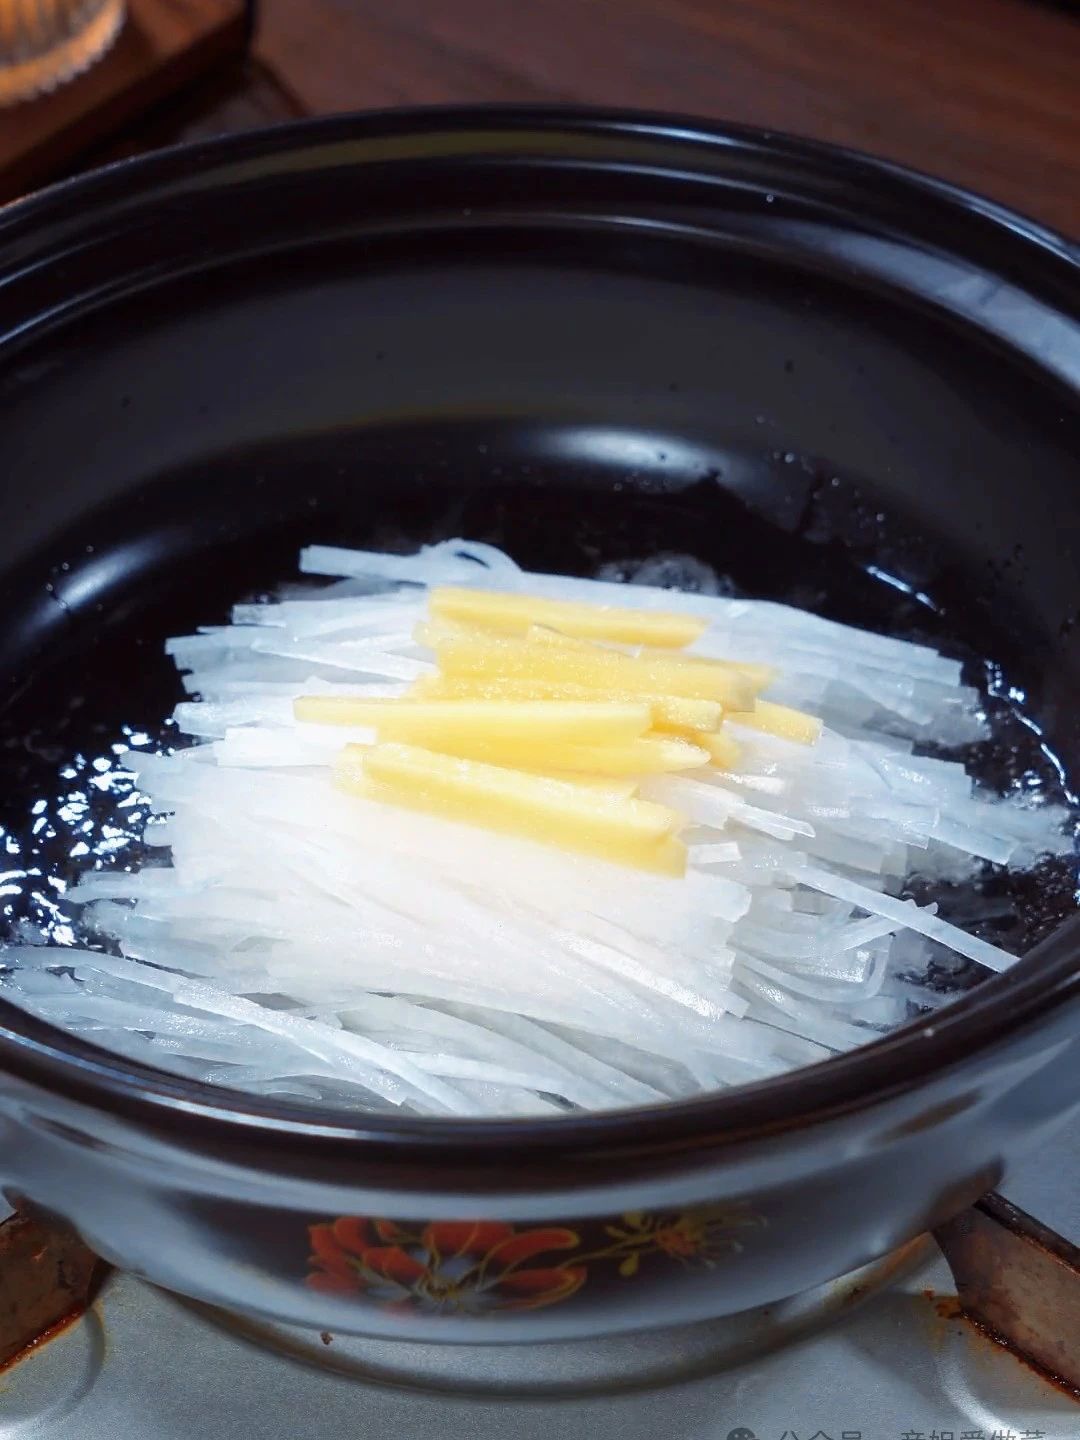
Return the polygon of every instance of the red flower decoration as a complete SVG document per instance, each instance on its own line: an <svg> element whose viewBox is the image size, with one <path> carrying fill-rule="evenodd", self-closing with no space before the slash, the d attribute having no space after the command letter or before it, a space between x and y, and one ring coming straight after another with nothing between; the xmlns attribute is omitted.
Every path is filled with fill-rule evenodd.
<svg viewBox="0 0 1080 1440"><path fill-rule="evenodd" d="M498 1222L432 1222L416 1229L385 1220L345 1216L331 1223L310 1226L312 1270L306 1284L322 1293L344 1295L362 1293L391 1308L444 1314L533 1309L562 1301L577 1291L586 1277L586 1268L561 1262L538 1267L528 1263L547 1252L579 1249L581 1237L571 1229L550 1227L519 1231L514 1225Z"/></svg>

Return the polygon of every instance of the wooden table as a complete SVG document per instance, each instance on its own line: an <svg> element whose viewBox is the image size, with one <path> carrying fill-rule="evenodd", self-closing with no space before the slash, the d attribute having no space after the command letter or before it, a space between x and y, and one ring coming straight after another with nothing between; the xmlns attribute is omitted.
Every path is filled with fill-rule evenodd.
<svg viewBox="0 0 1080 1440"><path fill-rule="evenodd" d="M489 101L590 103L670 109L784 129L879 153L983 192L1075 236L1080 231L1080 17L1075 7L1030 0L376 0L264 0L252 57L243 69L217 75L174 105L143 120L102 154L129 153L172 140L238 129L298 114L395 105Z"/></svg>

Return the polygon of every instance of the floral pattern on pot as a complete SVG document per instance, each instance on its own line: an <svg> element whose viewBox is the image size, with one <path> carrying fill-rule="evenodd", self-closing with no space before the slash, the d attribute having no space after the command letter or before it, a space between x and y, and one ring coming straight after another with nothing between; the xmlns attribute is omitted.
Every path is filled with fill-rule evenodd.
<svg viewBox="0 0 1080 1440"><path fill-rule="evenodd" d="M324 1294L344 1297L364 1295L382 1308L401 1312L451 1315L530 1310L561 1303L573 1297L598 1269L627 1279L638 1274L644 1262L671 1263L706 1270L742 1248L740 1231L765 1226L764 1218L743 1206L732 1205L700 1208L672 1214L626 1213L616 1220L576 1228L545 1226L526 1228L505 1222L475 1221L400 1222L377 1218L345 1217L309 1227L311 1250L307 1286Z"/></svg>

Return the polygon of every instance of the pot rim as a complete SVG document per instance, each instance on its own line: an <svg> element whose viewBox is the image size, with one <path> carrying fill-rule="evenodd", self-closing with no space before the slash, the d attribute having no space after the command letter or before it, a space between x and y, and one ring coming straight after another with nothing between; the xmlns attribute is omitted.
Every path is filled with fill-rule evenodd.
<svg viewBox="0 0 1080 1440"><path fill-rule="evenodd" d="M618 1111L520 1120L360 1116L342 1109L250 1097L124 1059L31 1016L0 996L0 1071L67 1098L181 1136L189 1143L273 1147L275 1160L331 1155L355 1159L360 1145L409 1159L451 1150L458 1166L506 1159L509 1151L570 1157L606 1153L623 1156L722 1147L796 1129L878 1103L890 1094L912 1089L1080 999L1080 922L1073 919L1004 974L992 976L959 1000L858 1049L766 1080L682 1101ZM622 141L629 153L611 165L634 168L634 144L665 147L682 170L722 169L733 158L781 161L816 178L875 188L908 214L932 204L945 226L966 220L1028 261L1023 280L1047 280L1054 297L1080 296L1080 252L1062 236L986 198L867 154L765 130L653 113L570 107L448 106L314 118L138 156L73 179L0 209L0 268L7 249L23 265L36 238L44 245L98 209L127 211L151 193L189 187L194 178L263 162L267 179L305 151L348 143L357 147L391 136L413 138L420 159L436 137L457 137L461 156L491 133ZM1064 303L1065 318L1075 324L1080 308ZM0 332L0 349L24 324Z"/></svg>

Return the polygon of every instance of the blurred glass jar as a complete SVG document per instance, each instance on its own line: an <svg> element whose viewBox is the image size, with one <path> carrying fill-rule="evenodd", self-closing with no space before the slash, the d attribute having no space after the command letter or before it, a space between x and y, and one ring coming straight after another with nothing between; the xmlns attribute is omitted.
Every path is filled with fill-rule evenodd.
<svg viewBox="0 0 1080 1440"><path fill-rule="evenodd" d="M123 24L126 0L0 0L0 105L8 105L48 91L89 67L109 49Z"/></svg>

